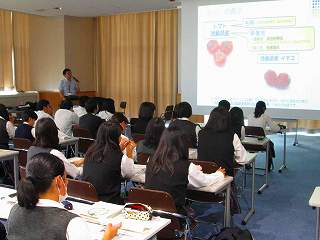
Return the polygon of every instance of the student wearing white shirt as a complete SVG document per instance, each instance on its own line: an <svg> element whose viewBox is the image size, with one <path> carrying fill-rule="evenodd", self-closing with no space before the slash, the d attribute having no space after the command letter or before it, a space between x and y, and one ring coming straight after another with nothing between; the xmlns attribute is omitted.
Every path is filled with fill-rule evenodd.
<svg viewBox="0 0 320 240"><path fill-rule="evenodd" d="M265 102L261 101L257 101L255 109L254 114L249 115L248 118L248 126L260 127L266 130L267 125L268 126L272 132L279 132L282 128L274 122L265 112L266 110L266 106ZM273 158L275 158L275 156L274 145L272 141L269 141L269 152L268 167L269 171L270 171L273 165Z"/></svg>
<svg viewBox="0 0 320 240"><path fill-rule="evenodd" d="M51 106L49 101L44 99L41 99L37 104L37 109L36 113L38 116L38 120L42 118L49 118L53 119L52 114L53 116L53 110Z"/></svg>
<svg viewBox="0 0 320 240"><path fill-rule="evenodd" d="M85 105L89 98L88 96L80 96L79 101L79 106L75 106L73 107L73 111L77 114L79 118L84 115L88 113L87 112L85 108Z"/></svg>
<svg viewBox="0 0 320 240"><path fill-rule="evenodd" d="M63 154L63 153L59 151L59 145L58 130L53 120L49 118L43 118L38 120L35 127L35 137L36 137L34 145L30 147L28 151L27 156L28 161L35 155L39 153L44 152L52 154L56 156L62 160L65 166L66 171L68 175L74 178L78 177L82 175L82 167L78 167L74 164L69 162Z"/></svg>
<svg viewBox="0 0 320 240"><path fill-rule="evenodd" d="M231 127L233 129L234 133L236 133L238 137L242 140L245 138L244 118L244 115L242 109L238 107L233 107L230 111Z"/></svg>
<svg viewBox="0 0 320 240"><path fill-rule="evenodd" d="M46 239L88 240L92 239L86 222L77 215L66 210L61 203L67 196L67 180L63 162L59 158L47 153L41 153L36 155L27 163L26 170L26 178L21 180L17 193L18 204L14 205L10 213L7 224L8 240L14 239L16 240L23 239L31 239L35 240ZM102 240L110 240L116 235L120 225L108 225L103 236Z"/></svg>
<svg viewBox="0 0 320 240"><path fill-rule="evenodd" d="M110 98L101 98L101 99L99 103L99 112L97 114L100 118L106 120L106 121L110 120L113 115L115 112L114 100Z"/></svg>
<svg viewBox="0 0 320 240"><path fill-rule="evenodd" d="M13 138L15 134L15 130L16 128L13 123L15 119L11 118L6 108L3 104L0 104L0 148L7 149L8 149L8 146L9 138Z"/></svg>
<svg viewBox="0 0 320 240"><path fill-rule="evenodd" d="M175 201L177 209L180 213L185 213L185 198L188 184L194 187L198 188L210 185L224 180L225 170L220 167L215 173L207 174L203 173L200 166L195 165L188 160L188 148L186 141L185 133L177 127L173 126L169 126L163 133L161 137L160 142L153 156L148 161L146 169L146 174L145 187L149 189L164 191L170 193Z"/></svg>
<svg viewBox="0 0 320 240"><path fill-rule="evenodd" d="M120 140L121 130L118 122L109 121L101 124L98 130L96 140L90 147L86 153L84 163L82 179L89 182L95 186L98 194L99 200L119 204L123 204L123 200L120 196L121 186L121 178L129 178L135 175L134 161L122 152L119 145Z"/></svg>
<svg viewBox="0 0 320 240"><path fill-rule="evenodd" d="M74 125L78 125L79 123L79 117L73 111L73 105L71 100L63 100L60 105L60 109L56 111L54 118L54 120L56 124L60 131L61 131L67 135L70 136L72 136L72 126Z"/></svg>

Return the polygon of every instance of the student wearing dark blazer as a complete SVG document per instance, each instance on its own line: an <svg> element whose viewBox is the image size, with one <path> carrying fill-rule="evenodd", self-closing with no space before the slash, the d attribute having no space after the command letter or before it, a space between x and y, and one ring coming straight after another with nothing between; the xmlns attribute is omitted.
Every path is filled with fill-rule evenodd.
<svg viewBox="0 0 320 240"><path fill-rule="evenodd" d="M121 131L119 122L110 120L107 122L105 121L100 125L95 142L89 148L85 156L83 171L83 180L90 182L96 189L98 194L99 200L119 204L123 204L123 201L120 196L121 186L121 181L122 177L132 177L136 172L134 168L134 161L121 152L120 145L119 146Z"/></svg>
<svg viewBox="0 0 320 240"><path fill-rule="evenodd" d="M151 119L153 118L156 106L151 102L144 102L140 105L139 112L139 117L133 124L132 128L132 132L135 133L144 134L146 130L148 124Z"/></svg>
<svg viewBox="0 0 320 240"><path fill-rule="evenodd" d="M192 109L191 105L187 102L181 102L176 105L174 109L174 116L175 120L170 123L170 126L174 126L180 128L185 134L188 140L188 147L192 148L196 148L197 146L197 137L199 130L200 132L200 127L196 124L190 121L189 118L191 117L192 113Z"/></svg>
<svg viewBox="0 0 320 240"><path fill-rule="evenodd" d="M191 163L188 159L188 148L186 144L186 138L183 131L176 127L169 126L163 133L161 137L160 142L156 151L149 161L146 168L146 175L145 186L146 188L168 192L174 198L177 209L180 213L185 213L185 198L188 184L197 188L204 187L223 180L224 179L225 169L219 168L215 173L207 174L203 173L201 167Z"/></svg>
<svg viewBox="0 0 320 240"><path fill-rule="evenodd" d="M34 141L34 137L32 134L32 130L37 119L38 118L36 113L35 112L30 110L27 110L23 112L22 117L23 123L19 126L17 128L15 132L15 137L18 138L23 138L28 139L33 142Z"/></svg>
<svg viewBox="0 0 320 240"><path fill-rule="evenodd" d="M88 113L79 118L79 126L88 130L91 134L92 138L96 138L97 131L100 125L101 124L106 121L95 115L98 111L98 106L96 101L94 100L96 99L90 99L86 102L85 107L87 112Z"/></svg>

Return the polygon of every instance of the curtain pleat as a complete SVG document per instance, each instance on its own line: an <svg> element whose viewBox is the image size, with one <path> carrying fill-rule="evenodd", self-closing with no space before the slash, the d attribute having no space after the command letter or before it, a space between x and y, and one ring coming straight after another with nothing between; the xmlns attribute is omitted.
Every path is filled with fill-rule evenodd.
<svg viewBox="0 0 320 240"><path fill-rule="evenodd" d="M30 75L30 38L29 31L30 33L29 26L29 14L26 14L17 12L13 12L13 40L14 48L15 70L15 82L16 90L21 91L26 91L31 90Z"/></svg>
<svg viewBox="0 0 320 240"><path fill-rule="evenodd" d="M12 60L13 42L12 33L12 29L11 12L9 11L4 10L0 10L0 33L1 31L0 38L0 88L1 90L8 89L12 89L14 86L13 79Z"/></svg>

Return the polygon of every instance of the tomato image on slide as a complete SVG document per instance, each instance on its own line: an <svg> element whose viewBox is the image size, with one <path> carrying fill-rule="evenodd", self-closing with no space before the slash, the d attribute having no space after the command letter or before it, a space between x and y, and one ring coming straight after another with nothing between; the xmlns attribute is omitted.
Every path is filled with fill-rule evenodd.
<svg viewBox="0 0 320 240"><path fill-rule="evenodd" d="M214 61L216 66L221 67L222 67L225 65L227 58L231 53L233 50L233 45L232 41L225 41L221 42L221 44L216 40L211 39L207 44L207 49L210 54L213 55Z"/></svg>
<svg viewBox="0 0 320 240"><path fill-rule="evenodd" d="M272 70L268 70L264 75L264 78L267 84L272 87L279 89L287 89L289 86L291 81L290 76L286 73L280 73L278 76L276 72Z"/></svg>

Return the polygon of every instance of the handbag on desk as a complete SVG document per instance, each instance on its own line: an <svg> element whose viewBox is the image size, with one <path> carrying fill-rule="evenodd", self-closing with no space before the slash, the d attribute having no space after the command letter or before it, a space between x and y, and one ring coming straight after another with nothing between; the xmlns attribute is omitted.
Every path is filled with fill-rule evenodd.
<svg viewBox="0 0 320 240"><path fill-rule="evenodd" d="M144 204L138 203L129 203L125 204L123 211L125 215L125 219L126 218L137 220L142 220L147 221L152 219L152 208L149 206Z"/></svg>

